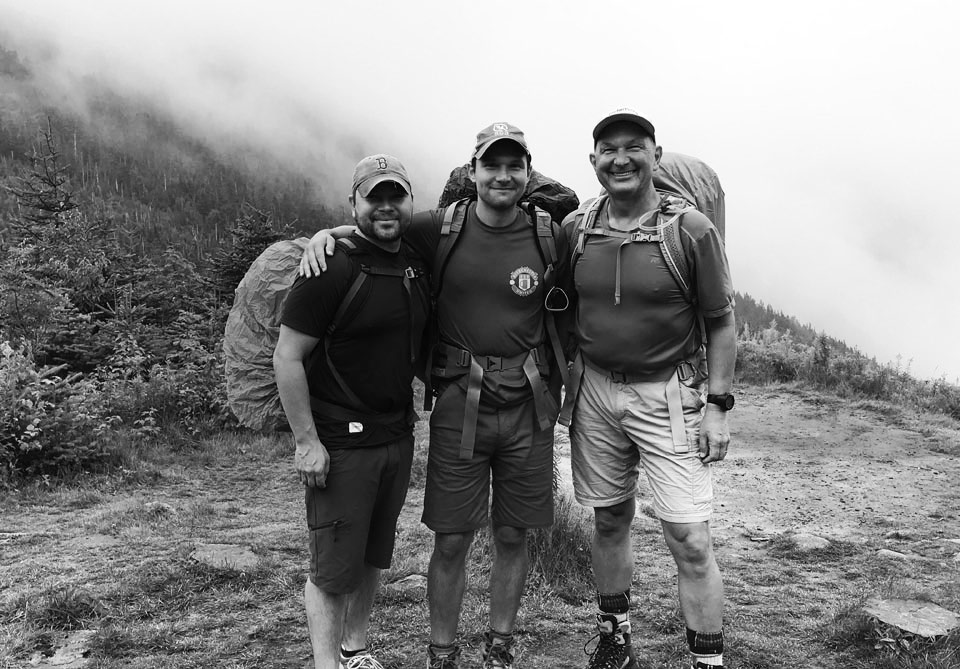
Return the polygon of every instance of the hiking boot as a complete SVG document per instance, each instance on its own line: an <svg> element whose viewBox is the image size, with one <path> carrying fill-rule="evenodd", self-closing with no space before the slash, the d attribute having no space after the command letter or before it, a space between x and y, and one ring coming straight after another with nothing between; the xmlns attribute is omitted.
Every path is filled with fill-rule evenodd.
<svg viewBox="0 0 960 669"><path fill-rule="evenodd" d="M427 669L459 669L459 659L461 651L459 647L455 647L453 651L445 655L439 655L435 653L432 647L428 645Z"/></svg>
<svg viewBox="0 0 960 669"><path fill-rule="evenodd" d="M484 633L484 643L482 653L483 660L482 665L482 669L513 669L515 656L515 643L512 638L508 641L497 639L488 631Z"/></svg>
<svg viewBox="0 0 960 669"><path fill-rule="evenodd" d="M637 665L630 640L630 624L628 620L618 624L615 615L597 614L597 621L598 634L591 638L584 647L585 653L592 639L597 639L597 644L590 656L587 669L636 669Z"/></svg>
<svg viewBox="0 0 960 669"><path fill-rule="evenodd" d="M341 653L340 658L340 669L384 669L382 665L369 653L364 652L348 658Z"/></svg>
<svg viewBox="0 0 960 669"><path fill-rule="evenodd" d="M695 666L691 666L691 669L723 669L723 665L708 665L701 662L697 662Z"/></svg>

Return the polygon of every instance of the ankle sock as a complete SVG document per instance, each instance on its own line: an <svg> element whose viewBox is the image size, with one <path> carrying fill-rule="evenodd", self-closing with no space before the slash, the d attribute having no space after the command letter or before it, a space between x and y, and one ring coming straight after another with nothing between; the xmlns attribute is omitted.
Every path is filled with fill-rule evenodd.
<svg viewBox="0 0 960 669"><path fill-rule="evenodd" d="M597 593L598 607L602 613L613 614L625 614L629 612L630 600L630 590L629 589L618 593Z"/></svg>
<svg viewBox="0 0 960 669"><path fill-rule="evenodd" d="M687 628L687 639L694 666L723 667L723 631L704 633Z"/></svg>
<svg viewBox="0 0 960 669"><path fill-rule="evenodd" d="M455 644L442 645L431 643L428 644L428 650L431 655L435 657L445 657L454 654L457 649L457 645Z"/></svg>
<svg viewBox="0 0 960 669"><path fill-rule="evenodd" d="M366 652L366 647L355 650L346 651L341 644L340 650L341 658L348 659L360 654Z"/></svg>
<svg viewBox="0 0 960 669"><path fill-rule="evenodd" d="M510 644L513 640L514 636L513 632L507 633L502 633L490 627L488 633L491 643L496 644Z"/></svg>

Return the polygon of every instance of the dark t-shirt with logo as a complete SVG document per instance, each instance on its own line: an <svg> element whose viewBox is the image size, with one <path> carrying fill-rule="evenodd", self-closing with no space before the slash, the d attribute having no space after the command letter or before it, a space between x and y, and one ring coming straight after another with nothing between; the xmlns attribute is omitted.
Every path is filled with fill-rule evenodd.
<svg viewBox="0 0 960 669"><path fill-rule="evenodd" d="M544 303L544 261L540 254L533 226L527 213L517 207L515 220L506 227L490 227L476 216L476 203L471 201L456 243L447 259L437 306L441 340L480 355L514 356L530 350L545 342ZM522 369L485 372L481 402L499 406L529 399L531 390ZM434 210L416 214L404 239L432 265L440 238L443 210Z"/></svg>

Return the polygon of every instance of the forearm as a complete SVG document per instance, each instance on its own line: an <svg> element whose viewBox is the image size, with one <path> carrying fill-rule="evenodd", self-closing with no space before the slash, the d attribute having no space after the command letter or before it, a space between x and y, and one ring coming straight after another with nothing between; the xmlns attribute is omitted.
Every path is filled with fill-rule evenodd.
<svg viewBox="0 0 960 669"><path fill-rule="evenodd" d="M706 320L708 342L707 347L707 359L709 375L708 392L712 394L728 393L731 389L735 367L737 347L735 318L732 312L722 317Z"/></svg>
<svg viewBox="0 0 960 669"><path fill-rule="evenodd" d="M351 234L356 230L356 226L352 225L341 225L327 230L334 238L338 239L347 237Z"/></svg>
<svg viewBox="0 0 960 669"><path fill-rule="evenodd" d="M287 357L275 353L274 360L275 377L281 402L289 425L298 444L317 439L316 429L311 409L309 389L302 359Z"/></svg>

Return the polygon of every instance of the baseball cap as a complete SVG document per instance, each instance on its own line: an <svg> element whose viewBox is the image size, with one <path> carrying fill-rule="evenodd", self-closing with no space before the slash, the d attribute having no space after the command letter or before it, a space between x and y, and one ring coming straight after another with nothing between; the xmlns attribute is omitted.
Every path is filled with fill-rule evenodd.
<svg viewBox="0 0 960 669"><path fill-rule="evenodd" d="M509 140L518 144L522 147L529 159L530 153L523 132L514 125L504 122L498 122L490 125L480 131L477 135L475 150L473 157L479 159L495 143L502 140Z"/></svg>
<svg viewBox="0 0 960 669"><path fill-rule="evenodd" d="M396 157L386 154L375 154L362 159L355 167L351 192L359 192L362 197L367 197L372 189L379 184L386 181L392 181L400 185L407 193L412 195L412 190L406 170L402 163Z"/></svg>
<svg viewBox="0 0 960 669"><path fill-rule="evenodd" d="M655 140L655 130L653 124L633 110L628 108L621 108L611 112L598 122L593 131L593 138L595 143L601 133L610 125L617 122L627 122L632 123L640 127L650 138Z"/></svg>

